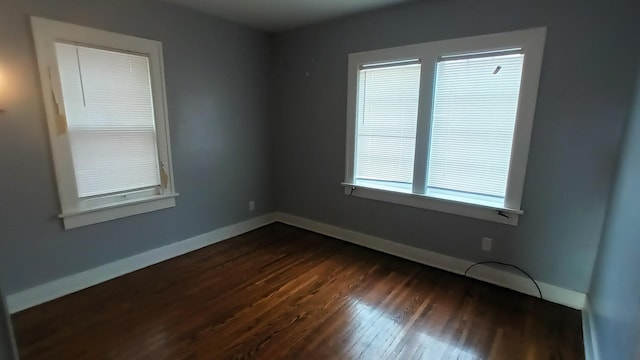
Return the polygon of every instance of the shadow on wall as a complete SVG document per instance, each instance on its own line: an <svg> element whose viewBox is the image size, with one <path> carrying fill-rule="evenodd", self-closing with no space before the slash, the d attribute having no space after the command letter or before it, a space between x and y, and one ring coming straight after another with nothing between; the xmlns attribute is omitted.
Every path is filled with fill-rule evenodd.
<svg viewBox="0 0 640 360"><path fill-rule="evenodd" d="M9 315L7 309L6 302L3 294L0 291L0 304L2 308L1 314L2 318L0 322L0 360L18 360L17 351L15 345L12 328Z"/></svg>
<svg viewBox="0 0 640 360"><path fill-rule="evenodd" d="M638 260L640 245L637 238L640 231L640 213L637 208L640 200L640 189L637 184L640 177L640 70L638 76L633 110L626 129L626 135L610 205L589 296L588 316L590 316L591 331L596 343L595 348L599 353L601 359L640 359L640 282L636 279L640 268Z"/></svg>

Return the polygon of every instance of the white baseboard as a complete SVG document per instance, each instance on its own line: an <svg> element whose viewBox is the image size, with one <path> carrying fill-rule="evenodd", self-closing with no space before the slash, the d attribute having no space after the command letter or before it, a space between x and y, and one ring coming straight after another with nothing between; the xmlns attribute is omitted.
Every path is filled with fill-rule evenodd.
<svg viewBox="0 0 640 360"><path fill-rule="evenodd" d="M586 303L582 312L583 334L584 347L585 355L585 360L600 360L599 352L595 329L591 311L588 300L584 302Z"/></svg>
<svg viewBox="0 0 640 360"><path fill-rule="evenodd" d="M325 235L423 264L459 274L463 274L466 268L474 263L472 262L405 245L388 240L300 217L284 213L276 213L277 221ZM533 296L538 296L537 290L530 279L517 274L487 266L480 266L475 267L469 276L477 279ZM545 300L580 310L584 307L586 294L537 281Z"/></svg>
<svg viewBox="0 0 640 360"><path fill-rule="evenodd" d="M15 313L46 302L132 272L184 254L239 235L271 223L275 221L275 213L270 213L190 238L136 255L90 269L86 271L62 278L7 296L7 305L10 313Z"/></svg>
<svg viewBox="0 0 640 360"><path fill-rule="evenodd" d="M146 267L239 235L276 221L312 231L406 259L455 273L462 274L472 262L401 244L388 240L284 213L270 213L168 245L59 279L7 296L7 305L10 313L15 313L63 296L98 284ZM471 277L537 297L536 289L527 278L506 271L484 266L477 266L474 270ZM584 307L586 295L581 293L541 282L537 282L546 300L580 310Z"/></svg>

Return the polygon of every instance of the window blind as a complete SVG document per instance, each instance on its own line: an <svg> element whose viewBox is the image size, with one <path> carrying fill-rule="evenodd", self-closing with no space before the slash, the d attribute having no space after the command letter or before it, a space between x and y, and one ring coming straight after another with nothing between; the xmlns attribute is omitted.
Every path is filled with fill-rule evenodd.
<svg viewBox="0 0 640 360"><path fill-rule="evenodd" d="M421 64L411 64L375 66L359 70L359 79L357 107L356 180L381 182L388 186L410 189L413 177L414 159L419 93Z"/></svg>
<svg viewBox="0 0 640 360"><path fill-rule="evenodd" d="M440 59L437 64L428 168L428 187L437 190L447 190L460 193L466 193L473 197L478 195L493 198L496 202L503 203L506 190L520 89L524 54L511 52L503 54L477 54L466 56Z"/></svg>
<svg viewBox="0 0 640 360"><path fill-rule="evenodd" d="M97 49L60 43L56 43L56 52L62 88L69 139L79 198L116 193L158 186L160 182L159 165L148 58L138 55Z"/></svg>

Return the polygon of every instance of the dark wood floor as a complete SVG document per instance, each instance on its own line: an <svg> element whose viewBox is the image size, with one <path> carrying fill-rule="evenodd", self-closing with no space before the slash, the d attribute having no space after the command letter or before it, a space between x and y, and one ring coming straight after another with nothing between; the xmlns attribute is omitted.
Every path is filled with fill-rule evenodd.
<svg viewBox="0 0 640 360"><path fill-rule="evenodd" d="M273 224L244 235L127 275L14 315L15 329L22 359L250 359L475 359L583 359L580 312L530 297L281 224Z"/></svg>

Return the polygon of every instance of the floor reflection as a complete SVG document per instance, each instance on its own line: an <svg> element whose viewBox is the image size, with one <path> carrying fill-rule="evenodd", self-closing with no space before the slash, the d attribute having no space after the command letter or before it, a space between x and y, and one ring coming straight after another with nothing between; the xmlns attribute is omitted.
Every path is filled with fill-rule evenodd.
<svg viewBox="0 0 640 360"><path fill-rule="evenodd" d="M123 354L128 354L134 359L136 353L140 349L144 349L145 355L156 360L168 360L172 359L172 354L171 349L166 347L169 342L170 334L165 328L163 324L159 322L155 322L150 324L134 324L132 329L123 328L122 330L127 332L127 337L122 337L115 343L111 345L111 350L108 359L114 359Z"/></svg>
<svg viewBox="0 0 640 360"><path fill-rule="evenodd" d="M352 331L349 335L351 346L348 350L349 358L358 359L427 359L431 360L444 359L471 360L482 359L474 351L463 347L460 343L464 342L464 338L453 337L451 341L447 341L445 336L438 334L429 334L419 321L421 313L412 313L410 317L405 318L402 312L387 311L367 304L358 299L353 299L351 305Z"/></svg>

